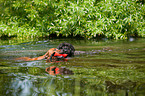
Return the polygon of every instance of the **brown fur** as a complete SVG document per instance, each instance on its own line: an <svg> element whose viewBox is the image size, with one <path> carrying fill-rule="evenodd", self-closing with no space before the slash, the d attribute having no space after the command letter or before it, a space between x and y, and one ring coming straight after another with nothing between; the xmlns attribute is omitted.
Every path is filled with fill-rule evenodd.
<svg viewBox="0 0 145 96"><path fill-rule="evenodd" d="M53 54L55 52L61 53L60 52L62 51L55 48L52 48L48 50L43 56L33 58L27 57L23 57L17 58L14 60L19 60L28 61L41 60L47 58L45 59L49 59L52 53Z"/></svg>

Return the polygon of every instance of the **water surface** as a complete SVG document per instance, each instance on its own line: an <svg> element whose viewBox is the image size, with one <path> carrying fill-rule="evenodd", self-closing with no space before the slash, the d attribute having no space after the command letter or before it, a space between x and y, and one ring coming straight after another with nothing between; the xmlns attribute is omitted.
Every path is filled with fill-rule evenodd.
<svg viewBox="0 0 145 96"><path fill-rule="evenodd" d="M0 40L0 86L0 95L3 96L106 96L144 96L145 92L145 43L145 39L137 39L131 38L133 39L121 41L107 40L99 40L101 41L93 40L87 40L65 39L55 39L41 40L27 41L19 43L15 41L11 40L4 41ZM47 50L51 48L56 47L63 42L67 42L72 44L79 53L73 57L69 58L67 62L62 62L54 63L46 62L46 60L34 61L17 61L13 59L20 57L35 57L43 55ZM61 72L57 72L57 70L61 70ZM51 67L53 70L49 70ZM54 69L56 71L54 74Z"/></svg>

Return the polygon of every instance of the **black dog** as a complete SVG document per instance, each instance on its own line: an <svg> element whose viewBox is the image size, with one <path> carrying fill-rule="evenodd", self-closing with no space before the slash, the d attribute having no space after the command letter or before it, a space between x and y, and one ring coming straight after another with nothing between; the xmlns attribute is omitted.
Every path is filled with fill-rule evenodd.
<svg viewBox="0 0 145 96"><path fill-rule="evenodd" d="M62 53L59 54L68 54L69 58L70 57L74 56L75 49L72 44L68 43L63 43L59 44L60 45L56 48L58 49L61 49Z"/></svg>

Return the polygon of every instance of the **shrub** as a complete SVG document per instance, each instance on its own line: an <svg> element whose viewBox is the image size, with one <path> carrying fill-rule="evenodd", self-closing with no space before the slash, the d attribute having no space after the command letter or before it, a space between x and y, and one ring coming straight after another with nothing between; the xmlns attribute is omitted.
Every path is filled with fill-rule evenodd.
<svg viewBox="0 0 145 96"><path fill-rule="evenodd" d="M144 12L145 8L143 2L136 0L81 0L54 0L56 1L50 0L3 0L0 4L2 5L1 8L3 9L1 15L1 21L0 36L5 35L6 35L10 36L15 35L18 37L33 37L37 36L40 37L44 36L48 36L51 34L56 34L58 37L59 35L66 36L74 36L74 37L78 35L82 37L89 38L94 38L97 36L104 36L108 38L117 39L125 39L131 36L134 36L145 37L145 19Z"/></svg>

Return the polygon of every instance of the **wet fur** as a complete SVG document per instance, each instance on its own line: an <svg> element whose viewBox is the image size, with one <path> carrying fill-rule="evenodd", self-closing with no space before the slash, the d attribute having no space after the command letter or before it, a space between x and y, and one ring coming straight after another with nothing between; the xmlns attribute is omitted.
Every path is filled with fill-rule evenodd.
<svg viewBox="0 0 145 96"><path fill-rule="evenodd" d="M68 54L69 58L70 57L74 56L75 48L71 45L73 44L67 43L60 43L62 44L58 44L60 45L56 48L62 51L60 54Z"/></svg>
<svg viewBox="0 0 145 96"><path fill-rule="evenodd" d="M50 57L54 52L58 52L58 53L62 51L55 48L52 48L48 50L43 56L35 57L36 58L24 57L17 58L14 60L18 60L29 61L40 60L45 59L49 59Z"/></svg>
<svg viewBox="0 0 145 96"><path fill-rule="evenodd" d="M15 60L31 61L38 60L47 59L47 61L53 61L51 62L55 61L59 61L62 60L62 61L66 59L62 58L51 56L54 55L55 51L56 52L60 54L68 54L69 57L74 56L75 48L69 43L62 43L60 44L59 45L57 48L52 48L47 51L43 56L35 57L36 58L24 57L16 58Z"/></svg>

